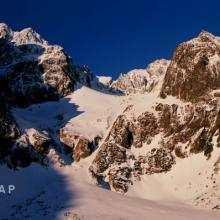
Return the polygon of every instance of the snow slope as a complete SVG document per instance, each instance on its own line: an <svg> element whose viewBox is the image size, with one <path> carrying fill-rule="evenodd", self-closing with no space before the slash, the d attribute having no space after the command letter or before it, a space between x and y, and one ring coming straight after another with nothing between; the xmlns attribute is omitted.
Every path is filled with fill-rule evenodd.
<svg viewBox="0 0 220 220"><path fill-rule="evenodd" d="M220 154L220 148L215 148L214 152L212 157L207 161L203 154L194 154L187 158L183 159L179 159L173 167L170 172L153 175L147 175L143 176L141 181L136 181L128 193L128 195L148 199L160 201L180 201L185 203L206 208L209 207L210 209L216 205L220 200L219 185L219 180L218 175L216 178L212 178L213 172L213 165L216 161Z"/></svg>
<svg viewBox="0 0 220 220"><path fill-rule="evenodd" d="M88 166L90 158L80 163L64 167L54 166L46 169L38 165L32 165L26 169L14 172L5 167L0 168L1 173L6 177L3 182L6 184L16 181L16 192L10 196L4 196L0 204L0 215L1 219L30 219L37 220L42 219L49 220L56 219L63 220L78 219L100 220L104 219L109 220L119 220L150 219L181 220L197 218L203 220L209 219L214 220L219 219L219 216L214 213L207 212L200 210L193 209L183 204L167 202L165 203L152 201L139 198L135 198L118 194L103 189L94 185L89 177L87 166Z"/></svg>
<svg viewBox="0 0 220 220"><path fill-rule="evenodd" d="M48 102L46 103L33 105L25 109L17 108L13 110L16 119L20 126L24 130L28 130L29 128L44 129L52 129L55 133L60 128L64 127L71 132L82 135L86 137L91 138L96 135L104 136L106 131L111 125L119 113L124 109L127 104L124 97L115 95L110 95L103 93L97 91L84 86L70 95L63 98L58 102ZM63 120L61 121L55 118L59 115L63 115Z"/></svg>

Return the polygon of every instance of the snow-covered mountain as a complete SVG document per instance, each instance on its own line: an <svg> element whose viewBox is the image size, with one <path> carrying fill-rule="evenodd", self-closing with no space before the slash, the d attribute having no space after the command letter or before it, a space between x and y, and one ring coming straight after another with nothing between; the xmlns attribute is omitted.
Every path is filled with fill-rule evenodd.
<svg viewBox="0 0 220 220"><path fill-rule="evenodd" d="M52 46L38 34L29 28L14 33L6 24L0 24L0 157L0 184L7 188L11 183L17 187L10 196L0 192L0 219L73 219L78 220L105 219L109 220L118 219L126 220L154 218L158 220L163 219L175 220L194 219L219 219L220 201L220 167L219 82L220 44L219 38L204 31L194 39L178 46L171 61L158 60L148 65L146 69L134 70L122 75L114 82L111 77L97 76L87 67L76 65L60 46Z"/></svg>
<svg viewBox="0 0 220 220"><path fill-rule="evenodd" d="M11 105L26 106L35 103L51 100L57 100L59 95L66 95L72 91L73 91L76 78L76 74L71 64L71 59L66 54L62 47L58 46L51 46L36 33L30 27L19 32L13 32L6 24L0 24L0 37L1 51L0 66L1 88L1 94Z"/></svg>
<svg viewBox="0 0 220 220"><path fill-rule="evenodd" d="M148 65L149 66L145 69L136 69L131 71L126 74L121 74L118 79L113 82L112 81L111 87L116 89L122 92L127 95L135 93L142 93L151 92L152 90L156 90L158 86L156 86L161 84L165 75L166 70L169 65L170 61L163 59L160 60L157 60L154 62Z"/></svg>

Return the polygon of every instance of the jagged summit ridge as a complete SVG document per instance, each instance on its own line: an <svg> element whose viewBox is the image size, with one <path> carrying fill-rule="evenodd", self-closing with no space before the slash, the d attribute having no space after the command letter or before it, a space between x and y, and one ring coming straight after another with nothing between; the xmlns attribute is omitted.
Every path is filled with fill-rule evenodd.
<svg viewBox="0 0 220 220"><path fill-rule="evenodd" d="M204 42L207 41L213 42L217 44L220 44L220 37L216 36L213 34L207 31L203 30L199 33L199 34L197 38L194 39L192 41L194 40L195 42L195 39L198 41L199 41L199 40Z"/></svg>
<svg viewBox="0 0 220 220"><path fill-rule="evenodd" d="M19 32L14 32L13 36L13 40L17 45L26 44L31 44L31 43L44 45L48 45L48 42L43 39L40 35L31 28L26 28L21 31Z"/></svg>
<svg viewBox="0 0 220 220"><path fill-rule="evenodd" d="M20 31L13 32L6 24L2 23L0 25L0 47L2 52L0 56L0 74L1 78L0 83L2 85L1 94L6 100L14 105L23 106L50 100L57 100L61 96L66 95L73 91L74 91L75 85L78 79L78 70L72 62L72 60L61 46L48 44L40 35L30 28L26 28Z"/></svg>
<svg viewBox="0 0 220 220"><path fill-rule="evenodd" d="M0 23L0 37L2 38L6 38L13 42L17 45L28 44L37 44L46 45L49 43L43 39L40 35L31 28L24 28L23 30L19 31L14 31L4 23Z"/></svg>
<svg viewBox="0 0 220 220"><path fill-rule="evenodd" d="M126 74L120 74L119 78L111 84L111 87L116 89L120 89L121 91L127 95L131 93L141 92L145 92L146 91L147 83L148 82L147 78L149 78L149 75L146 70L142 69L136 69L131 71Z"/></svg>
<svg viewBox="0 0 220 220"><path fill-rule="evenodd" d="M163 59L159 60L157 60L152 63L148 65L146 69L138 69L132 70L125 74L121 74L118 79L112 82L111 87L117 89L121 91L126 95L134 93L142 93L149 92L153 90L156 90L156 86L159 85L161 86L162 81L165 74L170 61Z"/></svg>

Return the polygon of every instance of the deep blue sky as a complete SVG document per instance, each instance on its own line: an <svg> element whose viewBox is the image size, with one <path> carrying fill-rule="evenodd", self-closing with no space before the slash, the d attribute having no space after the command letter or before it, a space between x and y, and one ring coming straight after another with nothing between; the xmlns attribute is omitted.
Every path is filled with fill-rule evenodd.
<svg viewBox="0 0 220 220"><path fill-rule="evenodd" d="M203 29L220 36L220 0L207 0L209 1L197 0L138 0L134 1L128 0L44 0L14 0L6 1L0 0L0 22L5 22L13 29L17 30L27 27L31 27L41 34L48 42L62 45L72 57L75 63L88 65L92 70L98 74L102 74L111 75L115 77L121 72L125 72L133 68L140 68L145 67L150 62L158 58L165 58L170 59L174 50L178 44L195 36Z"/></svg>

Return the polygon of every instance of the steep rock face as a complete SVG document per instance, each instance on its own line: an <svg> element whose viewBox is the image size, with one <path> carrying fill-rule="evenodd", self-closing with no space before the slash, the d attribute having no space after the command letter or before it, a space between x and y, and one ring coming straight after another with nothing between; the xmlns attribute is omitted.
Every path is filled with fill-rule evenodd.
<svg viewBox="0 0 220 220"><path fill-rule="evenodd" d="M132 147L139 148L146 144L150 144L153 137L158 134L159 130L157 121L153 113L149 112L145 112L136 118L130 117L126 110L125 109L124 113L117 118L104 142L101 146L89 170L96 176L100 176L104 177L104 180L109 183L112 190L119 192L126 192L128 189L128 187L132 182L130 178L136 173L136 168L133 162L137 160L131 152ZM150 157L149 162L145 162L151 167L155 165L155 169L159 169L160 164L162 167L162 161L158 166L158 163L152 161L154 160L159 161L157 158L157 153L156 153ZM142 162L139 161L141 165Z"/></svg>
<svg viewBox="0 0 220 220"><path fill-rule="evenodd" d="M22 134L14 143L14 147L10 148L10 152L5 160L9 168L14 169L18 167L26 167L30 165L30 163L35 162L40 164L44 166L47 166L49 161L48 160L48 154L51 149L56 149L57 151L57 145L53 138L49 135L47 131L42 131L32 128L27 131L27 133Z"/></svg>
<svg viewBox="0 0 220 220"><path fill-rule="evenodd" d="M220 88L220 76L219 72L220 64L220 38L216 37L209 33L205 32L201 32L199 36L196 38L180 45L176 50L173 56L172 62L170 64L167 70L166 74L161 91L160 95L164 98L168 95L175 96L185 101L191 101L206 100L212 98L214 95L209 93Z"/></svg>
<svg viewBox="0 0 220 220"><path fill-rule="evenodd" d="M5 103L3 99L0 98L0 163L2 159L10 153L10 147L14 142L19 135L20 133L19 129L16 122L15 121L13 116L10 111L9 106Z"/></svg>
<svg viewBox="0 0 220 220"><path fill-rule="evenodd" d="M158 134L159 133L159 129L158 125L157 120L154 114L150 112L145 112L140 115L137 118L134 124L133 125L132 130L134 135L133 142L133 146L137 148L138 148L142 147L144 143L150 144L152 140L152 138Z"/></svg>
<svg viewBox="0 0 220 220"><path fill-rule="evenodd" d="M163 144L172 150L175 150L176 155L180 157L184 157L192 153L197 153L204 152L204 155L209 158L213 149L213 140L214 136L219 136L219 110L218 105L214 104L207 107L206 105L192 105L188 104L184 106L172 105L173 106L159 104L156 109L159 113L159 117L158 119L161 130L163 133L166 140Z"/></svg>
<svg viewBox="0 0 220 220"><path fill-rule="evenodd" d="M37 103L49 100L57 100L61 94L61 96L66 95L73 90L76 79L76 74L74 71L71 60L60 46L51 46L36 33L30 28L25 29L20 32L14 32L4 24L0 24L0 47L2 52L0 56L0 83L2 96L11 104L23 107L35 103Z"/></svg>
<svg viewBox="0 0 220 220"><path fill-rule="evenodd" d="M156 91L161 89L164 78L168 67L170 63L170 61L165 59L159 59L149 64L146 69L149 74L148 84L147 91L148 92L152 92L156 90Z"/></svg>
<svg viewBox="0 0 220 220"><path fill-rule="evenodd" d="M92 86L92 81L94 80L95 76L93 72L86 66L84 66L74 65L74 69L77 75L77 81L82 85L84 85L90 87Z"/></svg>
<svg viewBox="0 0 220 220"><path fill-rule="evenodd" d="M105 181L109 183L112 190L119 192L126 192L132 182L135 178L139 179L141 175L151 175L157 173L166 172L170 171L172 167L176 162L176 158L185 158L193 154L203 153L207 160L211 158L214 148L219 147L220 134L219 131L219 101L217 98L210 103L202 104L183 103L179 104L171 104L157 103L151 112L147 111L137 115L133 115L132 107L128 108L117 118L110 131L107 137L101 146L90 168L94 176L99 176L103 177ZM142 152L137 154L136 152ZM119 179L119 174L121 175Z"/></svg>
<svg viewBox="0 0 220 220"><path fill-rule="evenodd" d="M120 115L113 125L111 130L104 143L100 148L100 149L94 162L96 165L95 169L95 173L101 173L105 171L110 165L114 163L118 163L120 164L126 161L126 149L130 149L133 139L133 138L129 129L130 122L127 121L125 116L121 115Z"/></svg>
<svg viewBox="0 0 220 220"><path fill-rule="evenodd" d="M60 129L60 140L66 147L67 151L71 153L72 157L73 158L75 162L79 162L80 160L85 158L91 155L95 148L97 148L101 139L101 137L97 136L94 137L90 140L87 138L74 133L75 132L71 132L67 129L65 128L61 128L63 129Z"/></svg>
<svg viewBox="0 0 220 220"><path fill-rule="evenodd" d="M154 62L148 65L149 66L145 69L136 69L131 71L126 74L121 74L117 80L112 82L111 87L120 91L127 95L129 94L136 93L143 93L152 91L156 86L161 84L166 72L168 66L170 62L170 61L163 59L160 60L157 60Z"/></svg>
<svg viewBox="0 0 220 220"><path fill-rule="evenodd" d="M47 46L44 51L44 53L40 56L39 60L39 64L41 69L43 73L43 79L50 87L55 88L60 95L64 96L68 94L74 90L74 85L76 82L77 78L77 74L75 70L72 65L72 62L70 58L65 52L63 48L59 46Z"/></svg>
<svg viewBox="0 0 220 220"><path fill-rule="evenodd" d="M141 164L140 165L141 174L149 174L160 173L169 171L172 167L173 164L175 164L175 159L168 149L164 148L153 148L152 150L148 152L145 156L139 156L136 162L137 163Z"/></svg>

